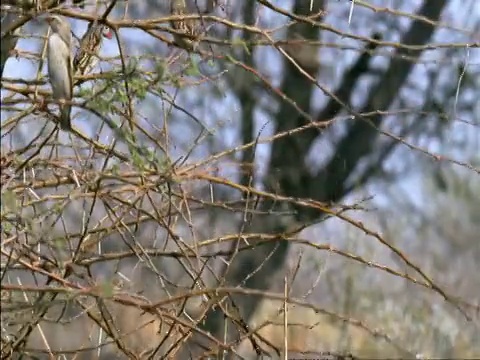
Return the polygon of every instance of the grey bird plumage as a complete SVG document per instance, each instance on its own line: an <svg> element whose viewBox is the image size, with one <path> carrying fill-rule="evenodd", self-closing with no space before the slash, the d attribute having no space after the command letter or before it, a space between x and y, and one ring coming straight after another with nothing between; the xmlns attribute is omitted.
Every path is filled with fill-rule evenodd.
<svg viewBox="0 0 480 360"><path fill-rule="evenodd" d="M47 55L48 61L48 72L52 90L53 98L59 102L60 110L60 127L65 130L71 130L71 104L66 103L72 101L73 89L71 50L72 37L69 22L60 16L52 15L47 18L51 31L48 41Z"/></svg>

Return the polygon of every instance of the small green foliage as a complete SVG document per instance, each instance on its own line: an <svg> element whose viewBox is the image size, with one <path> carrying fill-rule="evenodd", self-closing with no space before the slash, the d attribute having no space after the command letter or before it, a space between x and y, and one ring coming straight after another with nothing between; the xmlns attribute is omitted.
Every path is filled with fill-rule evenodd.
<svg viewBox="0 0 480 360"><path fill-rule="evenodd" d="M143 150L145 150L146 157L148 162L154 162L156 159L156 155L154 151L148 148L145 148L144 146Z"/></svg>
<svg viewBox="0 0 480 360"><path fill-rule="evenodd" d="M66 240L65 238L56 238L51 244L58 250L62 250L67 241Z"/></svg>
<svg viewBox="0 0 480 360"><path fill-rule="evenodd" d="M246 53L250 55L251 53L249 48L247 44L242 38L237 37L232 40L232 46L233 48L237 47L241 47L244 49Z"/></svg>
<svg viewBox="0 0 480 360"><path fill-rule="evenodd" d="M1 227L3 235L4 234L10 234L14 229L13 225L9 222L5 221L2 221Z"/></svg>
<svg viewBox="0 0 480 360"><path fill-rule="evenodd" d="M226 58L229 62L233 63L237 63L237 62L233 57L232 55L228 54L226 54Z"/></svg>
<svg viewBox="0 0 480 360"><path fill-rule="evenodd" d="M130 57L125 65L125 74L128 76L130 76L136 73L137 73L138 58L134 57Z"/></svg>
<svg viewBox="0 0 480 360"><path fill-rule="evenodd" d="M163 159L157 158L156 161L158 168L161 172L165 173L169 171L171 167L171 163L169 159L167 158L161 158Z"/></svg>
<svg viewBox="0 0 480 360"><path fill-rule="evenodd" d="M183 87L181 80L180 82L180 77L176 76L172 76L170 79L172 83L173 86L177 88L182 88L182 85Z"/></svg>
<svg viewBox="0 0 480 360"><path fill-rule="evenodd" d="M141 169L143 168L145 163L142 158L140 154L134 149L132 149L131 153L132 157L132 161L135 167L139 169Z"/></svg>
<svg viewBox="0 0 480 360"><path fill-rule="evenodd" d="M1 208L2 206L2 215L9 213L16 213L17 211L17 199L15 194L13 191L7 190L2 195Z"/></svg>
<svg viewBox="0 0 480 360"><path fill-rule="evenodd" d="M144 78L140 77L135 77L131 79L130 79L128 84L133 95L140 100L144 100L146 97L148 89L148 83Z"/></svg>
<svg viewBox="0 0 480 360"><path fill-rule="evenodd" d="M53 205L52 212L55 214L61 214L64 208L64 205L61 203L57 202Z"/></svg>
<svg viewBox="0 0 480 360"><path fill-rule="evenodd" d="M81 87L76 93L75 95L79 97L84 98L84 99L89 97L92 96L93 92L91 88L89 88Z"/></svg>
<svg viewBox="0 0 480 360"><path fill-rule="evenodd" d="M166 72L167 69L164 62L162 61L160 61L155 64L155 72L157 76L158 81L161 81Z"/></svg>
<svg viewBox="0 0 480 360"><path fill-rule="evenodd" d="M117 164L113 164L111 168L111 170L114 175L118 176L119 172L119 165Z"/></svg>
<svg viewBox="0 0 480 360"><path fill-rule="evenodd" d="M191 58L189 63L189 67L186 70L186 74L189 76L197 76L201 75L201 73L198 67L198 63L194 61L195 60Z"/></svg>
<svg viewBox="0 0 480 360"><path fill-rule="evenodd" d="M122 86L118 86L116 92L116 96L115 100L121 103L128 103L128 97L124 87Z"/></svg>
<svg viewBox="0 0 480 360"><path fill-rule="evenodd" d="M102 295L107 298L111 298L113 296L114 290L114 286L112 283L108 282L103 282L100 287L101 295Z"/></svg>
<svg viewBox="0 0 480 360"><path fill-rule="evenodd" d="M82 91L84 99L90 99L88 105L93 108L100 113L104 114L111 113L114 109L116 98L116 92L113 91L114 87L114 81L104 81L99 83L96 90L92 89L87 89ZM99 91L98 89L104 89Z"/></svg>

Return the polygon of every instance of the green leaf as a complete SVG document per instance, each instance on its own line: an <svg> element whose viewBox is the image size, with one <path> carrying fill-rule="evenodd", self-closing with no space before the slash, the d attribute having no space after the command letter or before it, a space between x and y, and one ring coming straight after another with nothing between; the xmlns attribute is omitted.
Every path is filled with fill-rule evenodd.
<svg viewBox="0 0 480 360"><path fill-rule="evenodd" d="M246 53L250 55L250 50L247 44L242 38L237 37L232 40L232 46L235 47L239 46L243 48L244 49Z"/></svg>
<svg viewBox="0 0 480 360"><path fill-rule="evenodd" d="M190 76L197 76L201 75L201 73L198 67L198 64L192 59L191 58L190 65L186 70L186 74Z"/></svg>
<svg viewBox="0 0 480 360"><path fill-rule="evenodd" d="M119 165L117 164L113 164L111 168L111 170L113 174L118 176L119 172Z"/></svg>
<svg viewBox="0 0 480 360"><path fill-rule="evenodd" d="M101 290L102 295L108 298L112 297L114 292L114 287L112 283L104 282L106 283L102 283L100 287L100 292Z"/></svg>
<svg viewBox="0 0 480 360"><path fill-rule="evenodd" d="M5 191L2 195L2 210L6 212L7 213L16 213L18 209L17 208L17 199L15 194L13 191L7 190L9 191Z"/></svg>

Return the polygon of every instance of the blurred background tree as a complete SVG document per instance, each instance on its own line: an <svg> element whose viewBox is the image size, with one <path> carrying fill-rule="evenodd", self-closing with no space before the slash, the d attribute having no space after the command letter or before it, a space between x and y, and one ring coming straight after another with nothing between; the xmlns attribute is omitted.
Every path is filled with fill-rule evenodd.
<svg viewBox="0 0 480 360"><path fill-rule="evenodd" d="M260 355L327 352L380 357L467 357L480 355L474 336L478 331L478 306L479 235L480 71L479 39L480 9L475 0L373 1L176 1L173 15L170 1L125 2L9 1L2 5L2 350L3 354L57 355L141 358ZM77 76L72 133L59 131L44 68L46 26L43 15L47 10L70 18L75 37L80 40L91 20L112 28L115 39L103 42L98 64L91 73Z"/></svg>

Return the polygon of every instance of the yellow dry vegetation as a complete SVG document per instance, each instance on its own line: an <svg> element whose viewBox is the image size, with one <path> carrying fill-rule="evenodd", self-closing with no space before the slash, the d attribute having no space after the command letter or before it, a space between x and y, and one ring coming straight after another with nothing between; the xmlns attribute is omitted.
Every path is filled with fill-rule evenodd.
<svg viewBox="0 0 480 360"><path fill-rule="evenodd" d="M289 356L305 355L326 352L349 354L362 358L404 358L409 355L403 351L409 349L409 344L401 339L395 339L387 332L382 334L389 336L395 343L386 341L382 335L381 323L370 324L373 334L362 328L332 318L331 316L315 312L314 310L296 305L289 305L287 308L288 336L287 340ZM258 327L267 324L259 329L258 333L279 350L284 350L285 340L283 302L276 300L265 299L258 307L252 325ZM465 331L456 336L451 356L455 358L471 358L478 355L478 350L472 349L472 343L468 338ZM252 358L254 352L250 341L246 338L239 347L239 353L247 358ZM421 354L423 358L435 353L434 345L426 340ZM265 350L274 353L268 345L259 341L259 345ZM426 333L424 338L430 337ZM374 331L378 331L377 336Z"/></svg>
<svg viewBox="0 0 480 360"><path fill-rule="evenodd" d="M347 353L364 358L405 358L406 353L385 340L381 335L374 335L359 327L334 319L327 315L318 313L311 309L289 304L287 313L288 327L287 341L289 354L308 358L308 353L313 354L321 352ZM113 324L121 344L126 349L140 358L146 358L149 351L155 348L165 339L157 354L163 354L187 332L188 328L177 325L169 332L171 320L162 320L158 317L131 306L126 306L106 300L103 302L109 310ZM27 348L35 351L41 349L48 359L48 348L54 350L70 350L77 353L75 359L90 359L98 354L99 326L85 314L73 314L72 321L59 323L54 321L59 314L58 308L45 317L48 321L41 321L41 332L38 326L29 339ZM251 324L252 329L258 328L257 333L283 353L285 340L284 327L283 301L264 299L258 307ZM101 348L101 359L124 359L117 345L103 333L102 343L109 342ZM463 358L472 356L471 343L460 334L456 341L453 356ZM238 353L248 359L257 358L248 338L242 342L237 349ZM264 342L257 338L257 342L263 349L271 354L276 352ZM174 359L184 356L179 352L173 352L168 358ZM401 339L394 339L400 347L408 348L408 344L402 343ZM426 347L422 356L429 356L428 351L435 351ZM381 334L381 324L377 324L376 330ZM75 352L81 348L92 350Z"/></svg>
<svg viewBox="0 0 480 360"><path fill-rule="evenodd" d="M400 351L379 337L374 336L363 329L332 318L328 315L317 313L312 309L290 304L287 308L288 335L287 342L289 352L300 353L330 352L343 353L350 353L362 357L399 357ZM253 327L259 327L263 324L267 324L259 329L258 333L279 349L283 349L285 341L283 302L276 300L264 300L259 307L252 323ZM253 352L251 342L246 339L240 346L239 352L247 356ZM268 345L262 344L262 349L269 350Z"/></svg>

